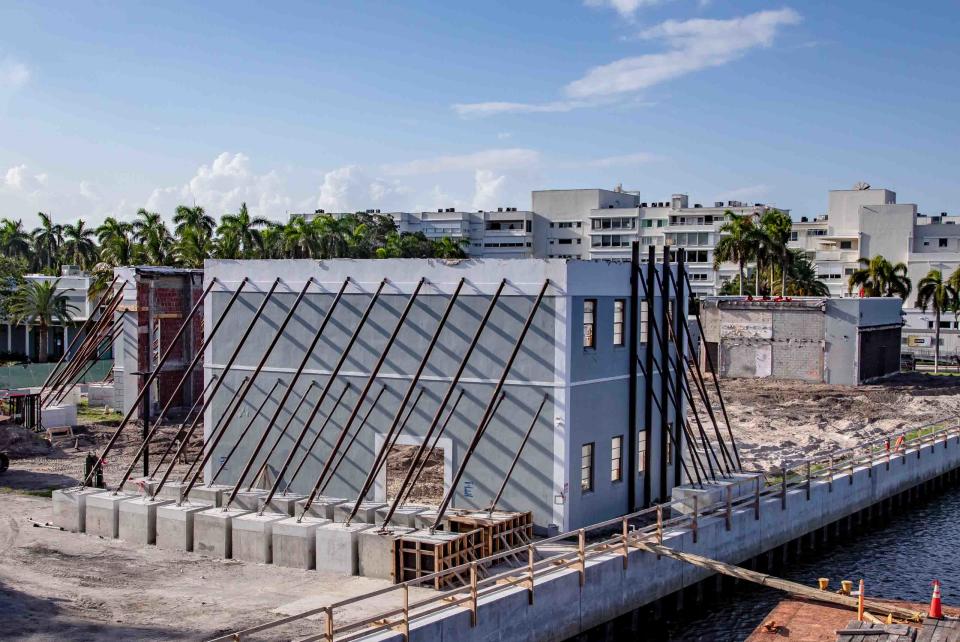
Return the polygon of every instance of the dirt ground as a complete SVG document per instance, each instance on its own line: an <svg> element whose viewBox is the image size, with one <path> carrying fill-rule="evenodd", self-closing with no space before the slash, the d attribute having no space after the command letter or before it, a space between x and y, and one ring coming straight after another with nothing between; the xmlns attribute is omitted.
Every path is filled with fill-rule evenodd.
<svg viewBox="0 0 960 642"><path fill-rule="evenodd" d="M438 506L443 497L443 451L437 447L433 452L425 465L421 474L406 501L415 504ZM418 446L408 445L395 445L387 456L386 473L386 496L390 500L395 497L416 453Z"/></svg>
<svg viewBox="0 0 960 642"><path fill-rule="evenodd" d="M905 373L876 384L853 387L795 382L752 380L724 380L720 385L745 469L767 469L779 465L781 458L827 457L832 450L850 447L862 442L912 429L927 423L960 414L960 377L913 373Z"/></svg>
<svg viewBox="0 0 960 642"><path fill-rule="evenodd" d="M384 587L385 581L207 558L196 554L160 550L92 536L36 527L27 518L48 523L52 518L52 503L50 499L0 493L0 611L3 615L0 639L33 640L202 640L242 627L261 623L316 606ZM322 621L308 620L284 629L284 635L299 636L321 632ZM373 604L361 603L359 610L351 612L350 618L360 618L376 612ZM277 639L275 634L261 639Z"/></svg>

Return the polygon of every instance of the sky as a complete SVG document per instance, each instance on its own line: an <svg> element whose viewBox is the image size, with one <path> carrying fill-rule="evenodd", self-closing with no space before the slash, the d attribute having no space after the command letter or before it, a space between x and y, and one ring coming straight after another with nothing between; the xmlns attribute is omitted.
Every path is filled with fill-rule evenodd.
<svg viewBox="0 0 960 642"><path fill-rule="evenodd" d="M796 218L824 213L829 189L848 189L860 180L897 191L900 202L916 202L924 213L960 210L957 113L960 102L960 5L955 1L833 0L778 3L724 0L551 0L460 2L420 1L258 2L20 2L0 0L0 217L21 219L29 230L41 210L60 222L100 223L107 215L130 220L141 206L170 218L177 204L201 205L217 217L246 202L254 213L279 220L299 211L530 208L530 190L622 186L653 202L686 192L692 201L739 200L788 207Z"/></svg>

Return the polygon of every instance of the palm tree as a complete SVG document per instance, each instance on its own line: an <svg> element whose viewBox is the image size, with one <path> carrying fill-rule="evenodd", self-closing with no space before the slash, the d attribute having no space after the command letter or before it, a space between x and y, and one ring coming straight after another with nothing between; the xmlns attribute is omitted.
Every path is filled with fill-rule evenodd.
<svg viewBox="0 0 960 642"><path fill-rule="evenodd" d="M284 238L285 226L281 224L273 222L269 222L266 228L261 233L262 249L260 253L260 258L266 258L277 259L286 257L284 246Z"/></svg>
<svg viewBox="0 0 960 642"><path fill-rule="evenodd" d="M64 241L61 248L61 254L66 260L83 268L89 267L96 255L96 244L93 238L96 232L87 226L80 218L76 224L67 224L63 226Z"/></svg>
<svg viewBox="0 0 960 642"><path fill-rule="evenodd" d="M291 258L316 258L318 251L317 228L302 215L295 215L283 229L283 244L284 254Z"/></svg>
<svg viewBox="0 0 960 642"><path fill-rule="evenodd" d="M189 207L181 205L177 206L173 220L176 225L174 232L176 235L181 236L186 228L191 228L200 232L208 237L212 236L216 223L213 217L206 214L204 209L199 206Z"/></svg>
<svg viewBox="0 0 960 642"><path fill-rule="evenodd" d="M311 222L315 229L319 258L336 258L350 256L350 245L348 240L351 235L351 223L345 218L340 218L325 214L316 217Z"/></svg>
<svg viewBox="0 0 960 642"><path fill-rule="evenodd" d="M135 240L138 245L132 257L138 262L142 262L154 265L166 265L170 263L171 257L172 240L166 225L159 214L140 208L137 213L137 218L132 225Z"/></svg>
<svg viewBox="0 0 960 642"><path fill-rule="evenodd" d="M445 236L440 239L433 242L434 255L438 258L451 259L463 259L468 257L464 247L469 246L469 239L463 238L455 240Z"/></svg>
<svg viewBox="0 0 960 642"><path fill-rule="evenodd" d="M34 247L36 253L35 260L37 267L45 268L49 271L55 271L58 266L58 253L63 241L63 231L62 226L53 223L52 217L42 212L37 212L42 224L33 231Z"/></svg>
<svg viewBox="0 0 960 642"><path fill-rule="evenodd" d="M788 246L792 227L792 221L788 215L777 209L772 209L765 212L760 219L760 228L763 233L763 243L770 273L770 292L773 293L773 283L774 265L779 264L781 271L781 295L786 293L786 279L789 263L794 255Z"/></svg>
<svg viewBox="0 0 960 642"><path fill-rule="evenodd" d="M97 235L101 248L100 257L102 261L110 266L125 266L133 263L133 244L132 239L134 232L133 224L125 221L119 221L112 217L108 217L97 229Z"/></svg>
<svg viewBox="0 0 960 642"><path fill-rule="evenodd" d="M737 262L739 273L739 295L743 296L743 283L746 263L754 258L756 247L753 220L748 216L735 214L730 210L725 210L724 215L730 219L722 225L719 230L723 235L716 245L714 252L714 269L718 269L722 262Z"/></svg>
<svg viewBox="0 0 960 642"><path fill-rule="evenodd" d="M202 268L205 259L209 257L211 242L210 237L201 230L193 227L184 227L176 243L174 252L178 262L181 266L191 268Z"/></svg>
<svg viewBox="0 0 960 642"><path fill-rule="evenodd" d="M45 362L47 357L46 339L49 326L54 322L64 326L72 321L72 313L78 309L71 303L66 295L71 289L58 291L59 278L53 281L28 281L14 294L10 309L17 323L37 324L39 341L38 362Z"/></svg>
<svg viewBox="0 0 960 642"><path fill-rule="evenodd" d="M807 296L830 297L828 285L818 278L814 265L807 257L803 251L798 249L790 250L791 257L785 271L789 273L789 287L784 293L797 296Z"/></svg>
<svg viewBox="0 0 960 642"><path fill-rule="evenodd" d="M264 217L252 217L249 213L246 203L242 203L237 213L222 216L217 232L219 238L230 236L234 238L238 249L239 256L245 258L251 258L263 250L263 240L260 228L268 226L270 222Z"/></svg>
<svg viewBox="0 0 960 642"><path fill-rule="evenodd" d="M5 218L0 221L0 250L5 255L12 258L19 258L28 259L31 253L31 237L23 227L22 220L13 221Z"/></svg>
<svg viewBox="0 0 960 642"><path fill-rule="evenodd" d="M916 305L925 312L928 306L932 306L935 316L934 365L934 373L939 372L940 334L940 318L942 312L952 310L956 313L960 305L960 300L957 289L951 284L952 278L944 281L941 271L933 269L929 271L927 275L921 279L918 285Z"/></svg>
<svg viewBox="0 0 960 642"><path fill-rule="evenodd" d="M861 296L872 297L884 297L900 296L904 301L908 297L912 288L911 282L907 275L907 266L903 263L892 264L881 255L876 255L872 259L860 258L859 263L863 266L855 271L848 279L848 293L852 293L855 287L860 289Z"/></svg>

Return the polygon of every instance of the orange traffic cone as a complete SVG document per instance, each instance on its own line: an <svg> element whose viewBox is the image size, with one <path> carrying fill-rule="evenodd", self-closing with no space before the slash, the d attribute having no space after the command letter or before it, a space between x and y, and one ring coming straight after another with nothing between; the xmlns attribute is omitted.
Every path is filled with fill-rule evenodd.
<svg viewBox="0 0 960 642"><path fill-rule="evenodd" d="M941 604L941 589L939 580L933 580L933 593L929 609L928 617L936 619L942 619L943 616Z"/></svg>

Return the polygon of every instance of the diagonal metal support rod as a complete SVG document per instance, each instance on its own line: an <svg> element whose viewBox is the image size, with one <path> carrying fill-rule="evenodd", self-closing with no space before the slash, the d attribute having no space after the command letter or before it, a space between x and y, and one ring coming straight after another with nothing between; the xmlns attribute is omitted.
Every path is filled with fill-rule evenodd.
<svg viewBox="0 0 960 642"><path fill-rule="evenodd" d="M166 361L172 353L174 347L179 340L196 311L201 307L203 302L217 280L214 278L202 294L188 316L163 354L157 365L141 387L138 394L127 413L101 453L96 464L80 485L85 487L89 482L90 477L102 466L103 459L113 446L132 416L138 409L153 382L159 374ZM136 456L127 472L128 476L136 462ZM146 441L138 451L138 456L143 452ZM242 288L246 278L239 287ZM159 418L155 425L159 425Z"/></svg>
<svg viewBox="0 0 960 642"><path fill-rule="evenodd" d="M97 349L89 354L85 365L76 371L64 385L60 392L50 405L56 405L62 403L63 399L84 379L92 368L113 348L113 343L122 327L119 323L115 323L108 333L97 342Z"/></svg>
<svg viewBox="0 0 960 642"><path fill-rule="evenodd" d="M286 315L282 324L275 333L257 365L241 389L240 400L230 411L223 422L220 431L215 435L200 464L187 487L187 495L196 483L203 470L240 407L240 403L244 400L281 336L286 326L309 287L315 280L311 277L306 282ZM235 348L228 362L224 367L221 382L226 378L225 373L231 369L238 356L257 322L262 315L273 296L280 282L279 276L274 281L256 312L252 320L237 343ZM216 392L216 388L211 395L211 400Z"/></svg>
<svg viewBox="0 0 960 642"><path fill-rule="evenodd" d="M158 485L154 490L154 496L159 493L171 473L178 459L188 446L189 442L204 416L204 410L209 400L205 400L204 405L194 418L184 440L180 445ZM202 447L193 460L181 480L181 485L191 475L196 465L205 451L207 446L222 424L223 416L222 414L213 430L203 441ZM232 405L240 402L239 394L248 377L244 376L228 403L228 410ZM184 498L185 494L181 493L180 500ZM211 379L219 379L214 374Z"/></svg>
<svg viewBox="0 0 960 642"><path fill-rule="evenodd" d="M260 404L252 415L236 441L221 462L219 467L213 475L211 479L206 485L210 485L215 482L217 478L221 473L257 419L261 414L264 408L278 387L285 384L282 379L278 379L264 397Z"/></svg>
<svg viewBox="0 0 960 642"><path fill-rule="evenodd" d="M416 301L417 297L425 282L425 278L421 277L406 303L397 322L394 327L384 347L380 350L380 354L358 396L350 413L344 424L337 442L338 446L342 444L343 438L350 429L388 354ZM306 461L312 449L313 445L307 448L296 471L287 484L287 489L291 486L294 479ZM268 496L267 501L271 500L279 485L280 481L278 477ZM331 452L328 460L335 454Z"/></svg>
<svg viewBox="0 0 960 642"><path fill-rule="evenodd" d="M42 398L40 402L46 406L51 405L51 401L56 398L77 372L82 368L92 352L96 351L99 345L107 334L104 329L115 325L116 321L111 320L116 309L122 301L122 289L113 297L103 313L79 347L74 359L68 363L56 381Z"/></svg>
<svg viewBox="0 0 960 642"><path fill-rule="evenodd" d="M730 474L733 461L728 452L723 438L716 423L713 424L723 462L726 469L726 473ZM671 332L671 337L676 348L678 358L676 365L678 371L685 372L686 369L679 356L683 353L683 348L675 334ZM699 416L696 412L696 407L688 390L685 391L699 423ZM664 276L665 282L664 288L669 288L669 279L673 278L668 274ZM710 451L716 459L716 455L711 446ZM704 400L704 403L709 404L709 400ZM722 460L717 458L718 465Z"/></svg>
<svg viewBox="0 0 960 642"><path fill-rule="evenodd" d="M637 362L644 377L652 382L653 367L656 366L658 374L669 382L669 364L674 361L667 350L666 354L661 353L659 360L652 354L648 354L649 371L637 356ZM663 399L651 394L651 401L656 404L657 411L662 414L668 412L663 402L677 404L677 398L672 387L668 384L665 388L667 394ZM703 475L707 476L706 468L700 458L688 434L685 433L690 447L694 457L693 466L699 484L703 484L697 467L699 463L699 470L703 471ZM648 315L648 333L660 344L662 340L659 324L653 315ZM682 457L679 462L687 473L688 478L693 479ZM669 433L669 441L672 448L677 437ZM681 417L677 419L686 421ZM666 362L663 361L666 355Z"/></svg>
<svg viewBox="0 0 960 642"><path fill-rule="evenodd" d="M90 325L94 323L94 317L104 303L108 294L119 279L119 275L115 274L113 278L106 288L93 309L93 313L87 318L78 330L75 336L65 349L63 354L53 369L48 374L41 386L41 390L45 389L57 373L59 369L64 363L71 351L86 331ZM64 331L66 334L66 325Z"/></svg>
<svg viewBox="0 0 960 642"><path fill-rule="evenodd" d="M75 367L76 358L84 354L91 339L99 333L110 318L116 308L122 300L122 287L116 291L107 290L101 298L93 313L84 323L53 371L49 374L41 388L41 392L45 391L52 392ZM67 360L62 371L58 368L75 345L77 349L74 359ZM99 312L99 317L95 314Z"/></svg>
<svg viewBox="0 0 960 642"><path fill-rule="evenodd" d="M351 383L347 382L315 435L310 445L306 450L300 465L301 466L306 462L309 454L316 445L327 426L331 421L348 391L352 388ZM320 406L319 402L315 407L308 420L307 425L311 424ZM300 471L300 467L298 467L291 476L288 486L291 485ZM272 498L274 494L269 494L258 514L262 514L265 506ZM265 460L261 469L265 469L268 462L268 458ZM282 432L278 435L277 444L284 433ZM242 477L237 486L238 489L242 481ZM235 493L232 493L230 500L232 500Z"/></svg>
<svg viewBox="0 0 960 642"><path fill-rule="evenodd" d="M508 470L498 491L492 500L487 514L492 514L500 500L509 480L510 479L522 452L528 441L537 423L549 396L546 392L539 406L531 421L531 422Z"/></svg>
<svg viewBox="0 0 960 642"><path fill-rule="evenodd" d="M457 396L446 418L434 437L431 446L419 463L416 458L411 462L410 469L416 468L416 472L409 484L405 485L405 490L402 500L399 494L394 503L398 506L404 505L408 502L410 497L435 450L438 443L445 431L448 424L455 415L457 407L465 392L463 388L460 388ZM429 440L425 437L422 443L425 443Z"/></svg>
<svg viewBox="0 0 960 642"><path fill-rule="evenodd" d="M424 449L441 418L444 410L454 392L471 356L497 305L506 284L506 279L502 279L490 300L477 328L437 408L420 446L401 484L401 488L407 488L413 472L413 464L423 456ZM423 370L458 298L463 282L462 280L449 301L428 348L420 362L415 376L408 387L403 400L393 421L395 423ZM386 516L385 523L388 523L399 504L399 497L394 500ZM369 474L361 491L361 496L365 496L373 482L374 476Z"/></svg>
<svg viewBox="0 0 960 642"><path fill-rule="evenodd" d="M437 517L431 527L431 531L435 530L441 521L466 468L486 429L496 399L503 387L515 360L519 353L525 338L540 306L551 281L547 278L543 284L526 319L494 390L483 416L477 426L476 431L470 445L465 453L460 466L451 483L439 507Z"/></svg>
<svg viewBox="0 0 960 642"><path fill-rule="evenodd" d="M363 417L361 423L339 455L337 463L332 467L327 479L320 489L321 496L330 482L334 478L340 466L349 452L363 428L366 424L372 412L376 407L387 388L385 383L375 397L372 403ZM290 487L289 482L285 487L283 494L287 494Z"/></svg>
<svg viewBox="0 0 960 642"><path fill-rule="evenodd" d="M178 435L183 433L183 429L187 422L191 421L191 417L195 417L194 412L206 396L210 387L218 377L214 375L206 384L200 396L197 397L192 406L179 426L178 431ZM166 448L150 475L148 479L153 479L171 451L176 440L171 439L168 443Z"/></svg>
<svg viewBox="0 0 960 642"><path fill-rule="evenodd" d="M424 392L424 388L420 386L418 393L408 411L405 418L401 424L397 437L403 431L413 414ZM385 438L383 443L376 456L377 461L381 460L385 461L387 455L394 446L396 442L396 437L393 440ZM360 494L352 512L345 521L346 526L350 524L366 494Z"/></svg>
<svg viewBox="0 0 960 642"><path fill-rule="evenodd" d="M309 394L314 387L318 385L314 379L304 392L296 406L281 431L281 433L285 433L296 417L304 404L307 400ZM268 462L276 447L276 442L274 447L269 451L261 465L256 472L252 475L250 484L247 488L248 491L252 490L252 486L254 482L265 470ZM268 423L268 427L273 424Z"/></svg>
<svg viewBox="0 0 960 642"><path fill-rule="evenodd" d="M690 450L694 455L692 462L694 475L690 475L690 468L687 467L687 462L681 459L679 464L687 474L688 479L696 479L701 488L703 487L703 479L700 475L700 470L703 470L703 462L700 461L700 457L692 446L690 436L685 430L684 435L691 446ZM663 405L658 397L654 396L652 401L657 407L657 412L665 412ZM645 378L647 375L647 370L640 361L640 357L637 357L637 362L640 367L640 372ZM668 432L668 440L673 446L674 435ZM657 363L657 370L662 372L661 366ZM696 468L699 462L700 469ZM704 470L704 475L706 475L706 470Z"/></svg>
<svg viewBox="0 0 960 642"><path fill-rule="evenodd" d="M732 431L730 422L719 384L718 377L711 357L708 350L704 350L708 367L711 373L715 389L730 439L738 470L742 471L742 464L734 437ZM699 309L695 309L694 312L699 332L701 338L705 336ZM690 287L689 277L685 275L687 279L688 287Z"/></svg>

